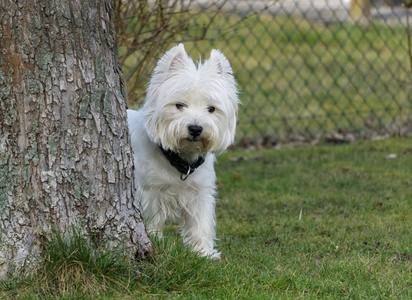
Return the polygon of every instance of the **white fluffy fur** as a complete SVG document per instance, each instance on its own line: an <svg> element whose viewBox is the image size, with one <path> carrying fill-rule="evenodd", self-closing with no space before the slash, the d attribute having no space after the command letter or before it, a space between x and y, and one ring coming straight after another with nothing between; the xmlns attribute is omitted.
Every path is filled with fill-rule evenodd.
<svg viewBox="0 0 412 300"><path fill-rule="evenodd" d="M196 65L186 53L181 43L168 51L158 62L148 88L146 100L142 109L137 111L128 110L128 120L132 146L134 152L135 176L138 195L149 232L155 233L161 236L166 219L181 221L181 233L185 243L190 245L203 254L218 258L220 254L214 249L215 231L215 206L216 178L214 170L215 154L225 150L234 140L238 101L236 85L229 62L219 50L212 50L209 59ZM159 149L160 145L177 153L189 162L195 162L200 154L206 161L192 174L185 181L181 180L179 171L172 166ZM191 137L188 128L191 124L203 127L202 134L196 138ZM216 109L210 113L211 107Z"/></svg>

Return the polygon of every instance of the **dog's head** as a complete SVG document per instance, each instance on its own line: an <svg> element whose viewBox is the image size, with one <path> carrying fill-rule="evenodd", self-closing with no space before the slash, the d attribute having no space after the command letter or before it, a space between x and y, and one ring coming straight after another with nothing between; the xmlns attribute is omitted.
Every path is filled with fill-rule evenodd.
<svg viewBox="0 0 412 300"><path fill-rule="evenodd" d="M195 64L185 51L182 43L167 52L158 62L148 88L146 100L143 108L145 113L145 128L152 141L183 156L188 158L209 152L222 152L234 141L237 111L239 102L236 85L229 62L219 50L212 50L209 59L202 63Z"/></svg>

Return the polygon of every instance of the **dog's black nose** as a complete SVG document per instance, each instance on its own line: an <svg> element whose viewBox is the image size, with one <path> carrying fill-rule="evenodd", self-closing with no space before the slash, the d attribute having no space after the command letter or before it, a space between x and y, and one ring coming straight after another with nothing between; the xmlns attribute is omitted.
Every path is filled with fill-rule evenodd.
<svg viewBox="0 0 412 300"><path fill-rule="evenodd" d="M203 130L203 128L201 126L197 125L190 125L189 127L188 125L189 134L193 137L195 138L196 137L200 136Z"/></svg>

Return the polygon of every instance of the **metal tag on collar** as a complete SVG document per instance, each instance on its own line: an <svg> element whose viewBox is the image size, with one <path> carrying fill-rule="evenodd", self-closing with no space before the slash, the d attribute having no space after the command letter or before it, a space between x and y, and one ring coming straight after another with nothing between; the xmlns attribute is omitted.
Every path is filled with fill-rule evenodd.
<svg viewBox="0 0 412 300"><path fill-rule="evenodd" d="M191 173L191 169L189 166L187 174L180 174L180 178L183 182L184 181L188 178Z"/></svg>

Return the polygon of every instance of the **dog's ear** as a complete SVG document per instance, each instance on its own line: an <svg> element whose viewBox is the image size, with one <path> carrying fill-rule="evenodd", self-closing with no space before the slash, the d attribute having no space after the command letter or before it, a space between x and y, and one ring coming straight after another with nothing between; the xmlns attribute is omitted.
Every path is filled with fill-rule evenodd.
<svg viewBox="0 0 412 300"><path fill-rule="evenodd" d="M176 71L186 69L189 65L193 63L187 54L184 48L184 44L180 44L175 46L165 53L159 61L155 69L155 73L172 73Z"/></svg>
<svg viewBox="0 0 412 300"><path fill-rule="evenodd" d="M219 74L232 74L233 72L232 70L229 62L226 58L219 50L213 49L211 52L209 62L210 60L210 67L214 70Z"/></svg>

